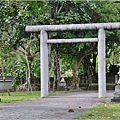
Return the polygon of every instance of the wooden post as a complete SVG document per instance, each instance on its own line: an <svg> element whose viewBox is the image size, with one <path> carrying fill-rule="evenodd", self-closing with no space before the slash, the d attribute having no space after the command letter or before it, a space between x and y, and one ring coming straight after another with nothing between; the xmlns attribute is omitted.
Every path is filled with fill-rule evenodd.
<svg viewBox="0 0 120 120"><path fill-rule="evenodd" d="M41 59L41 97L47 97L48 95L48 49L47 42L48 36L46 31L42 30L41 29L41 33L40 36L41 34L40 39L40 45Z"/></svg>
<svg viewBox="0 0 120 120"><path fill-rule="evenodd" d="M99 95L98 93L99 97L99 98L107 96L106 95L106 67L105 63L106 65L105 60L105 30L103 29L99 29L98 34L98 87Z"/></svg>

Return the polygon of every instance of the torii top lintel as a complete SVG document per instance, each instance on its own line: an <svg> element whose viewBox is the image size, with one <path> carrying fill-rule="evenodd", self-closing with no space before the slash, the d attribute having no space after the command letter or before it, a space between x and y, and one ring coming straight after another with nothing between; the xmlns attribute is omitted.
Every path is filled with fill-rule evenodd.
<svg viewBox="0 0 120 120"><path fill-rule="evenodd" d="M50 31L71 31L75 30L73 31L78 30L97 30L102 28L105 29L109 30L112 29L120 29L120 22L115 22L113 23L95 23L81 24L71 24L57 25L38 25L30 26L26 26L25 30L27 31L25 32L40 32L41 30Z"/></svg>

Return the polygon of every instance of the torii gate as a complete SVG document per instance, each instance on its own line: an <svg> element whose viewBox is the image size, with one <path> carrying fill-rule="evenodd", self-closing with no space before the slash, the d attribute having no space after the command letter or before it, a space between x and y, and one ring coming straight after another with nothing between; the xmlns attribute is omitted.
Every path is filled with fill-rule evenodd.
<svg viewBox="0 0 120 120"><path fill-rule="evenodd" d="M116 22L118 23L101 23L83 24L76 24L58 25L42 25L30 26L26 26L26 32L40 32L40 43L41 61L41 97L47 97L48 95L48 48L47 43L65 43L82 42L98 42L98 96L99 98L107 96L106 95L106 70L105 53L105 29L109 30L112 29L120 29L120 22ZM72 30L76 31L81 30L98 30L98 38L91 38L73 39L48 39L48 35L47 32L50 31L74 31Z"/></svg>

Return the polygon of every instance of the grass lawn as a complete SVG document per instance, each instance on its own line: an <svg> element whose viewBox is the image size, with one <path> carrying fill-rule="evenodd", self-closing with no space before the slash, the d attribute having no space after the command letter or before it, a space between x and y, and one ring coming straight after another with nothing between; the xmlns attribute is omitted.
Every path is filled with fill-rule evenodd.
<svg viewBox="0 0 120 120"><path fill-rule="evenodd" d="M100 104L96 107L92 108L87 112L83 115L82 116L78 116L74 119L77 120L120 120L120 103L115 103L110 101L110 100L105 102L104 102Z"/></svg>
<svg viewBox="0 0 120 120"><path fill-rule="evenodd" d="M0 94L1 102L2 103L6 103L14 101L27 100L33 98L39 98L40 96L40 91L33 91L33 94L30 94L26 91L22 91L24 92L10 92L11 96L9 96L7 92L4 92L3 97L1 92ZM62 91L58 91L54 92L49 92L49 95L60 94L65 93Z"/></svg>

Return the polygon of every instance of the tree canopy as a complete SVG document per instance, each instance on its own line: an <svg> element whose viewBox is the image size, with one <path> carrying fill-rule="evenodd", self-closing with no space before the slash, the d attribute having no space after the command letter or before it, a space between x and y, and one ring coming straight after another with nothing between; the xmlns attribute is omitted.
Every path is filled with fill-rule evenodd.
<svg viewBox="0 0 120 120"><path fill-rule="evenodd" d="M31 77L40 77L40 68L38 67L40 64L40 48L39 43L40 45L38 34L32 33L30 34L25 32L25 25L41 25L64 24L73 24L90 23L113 22L120 22L120 2L112 1L93 1L85 0L81 1L77 0L73 0L69 1L65 0L41 1L36 0L34 1L0 1L0 27L1 25L0 32L0 57L5 65L5 74L14 76L18 80L25 78L26 74L27 63L29 63ZM64 71L73 70L73 79L78 79L78 75L86 75L95 74L97 71L97 43L75 43L73 44L51 44L50 72L51 70L50 76L54 75L53 74L53 61L55 50L57 55L56 58L58 59L60 66L60 70L63 66L66 70ZM115 64L119 62L120 41L120 30L116 30L112 31L106 31L106 55L107 59L106 60L108 65ZM49 38L86 38L97 37L97 31L79 31L75 32L49 32Z"/></svg>

